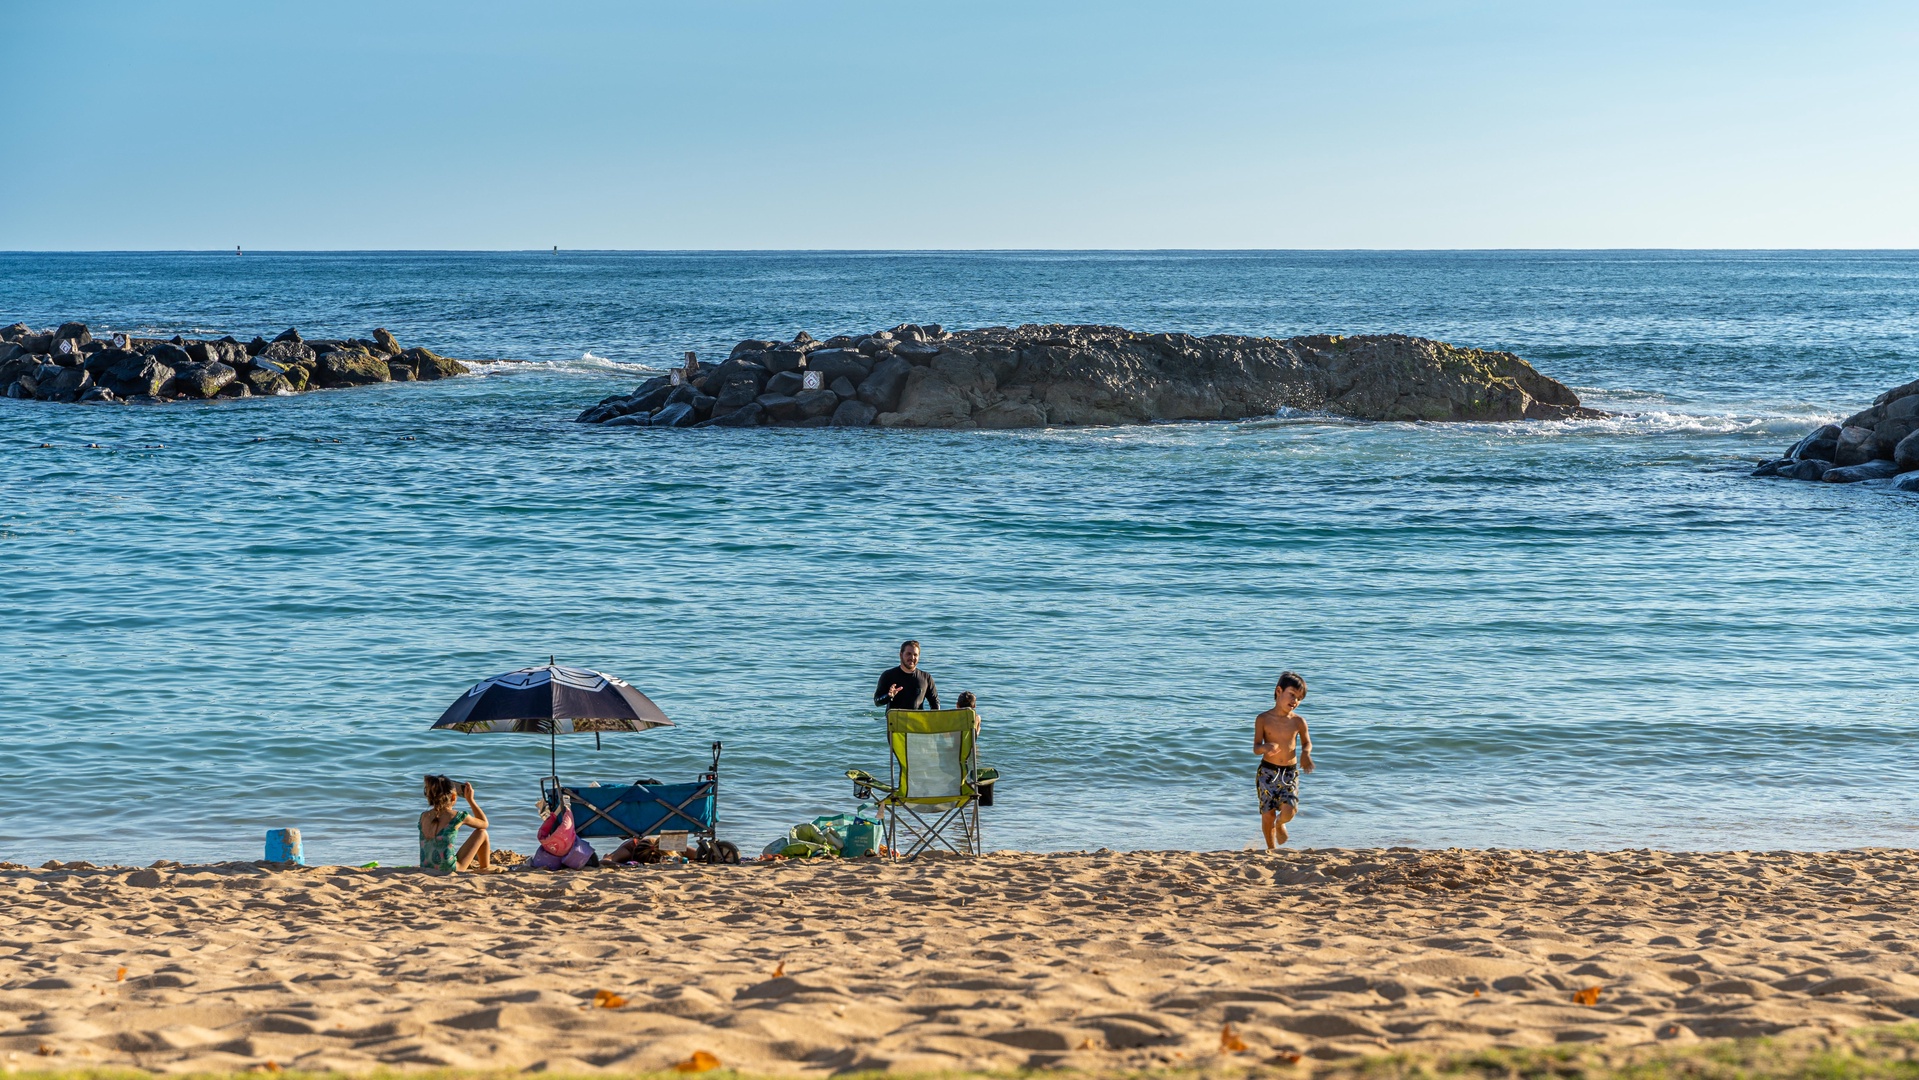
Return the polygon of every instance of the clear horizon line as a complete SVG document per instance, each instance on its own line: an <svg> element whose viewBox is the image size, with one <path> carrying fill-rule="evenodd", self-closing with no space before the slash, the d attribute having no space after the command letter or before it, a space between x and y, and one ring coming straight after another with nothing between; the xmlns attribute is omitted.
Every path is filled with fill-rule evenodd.
<svg viewBox="0 0 1919 1080"><path fill-rule="evenodd" d="M1413 253L1452 254L1553 253L1678 253L1919 254L1919 247L1603 247L1269 247L1265 248L1197 247L1083 248L1053 247L1015 248L991 247L963 248L762 248L740 247L696 248L589 248L585 247L483 248L241 248L243 254L273 255L492 254L781 255L1096 254L1390 254ZM234 255L223 248L158 248L0 249L0 255Z"/></svg>

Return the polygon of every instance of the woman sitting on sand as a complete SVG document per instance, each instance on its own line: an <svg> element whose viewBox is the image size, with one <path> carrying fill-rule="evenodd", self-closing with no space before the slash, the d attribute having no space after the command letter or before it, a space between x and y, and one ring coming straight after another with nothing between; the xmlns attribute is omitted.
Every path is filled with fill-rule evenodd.
<svg viewBox="0 0 1919 1080"><path fill-rule="evenodd" d="M470 783L455 784L445 775L427 775L424 779L424 795L431 808L419 817L420 864L423 869L446 872L473 870L477 872L490 872L490 843L487 831L488 821L474 799L474 791ZM454 842L462 824L474 830L454 855ZM456 811L455 805L458 798L466 799L470 810Z"/></svg>

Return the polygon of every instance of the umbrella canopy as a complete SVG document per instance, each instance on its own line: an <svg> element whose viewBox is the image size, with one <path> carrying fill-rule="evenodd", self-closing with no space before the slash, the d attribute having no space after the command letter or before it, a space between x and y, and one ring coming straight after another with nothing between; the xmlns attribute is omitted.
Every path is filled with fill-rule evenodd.
<svg viewBox="0 0 1919 1080"><path fill-rule="evenodd" d="M557 733L584 732L635 732L674 724L649 698L619 678L588 670L549 664L489 677L469 689L432 727L472 733L486 732Z"/></svg>

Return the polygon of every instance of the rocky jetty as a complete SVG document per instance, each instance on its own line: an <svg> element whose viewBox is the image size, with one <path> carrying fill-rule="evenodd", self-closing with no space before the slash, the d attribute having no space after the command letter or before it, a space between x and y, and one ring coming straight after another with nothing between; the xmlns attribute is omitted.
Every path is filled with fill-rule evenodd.
<svg viewBox="0 0 1919 1080"><path fill-rule="evenodd" d="M467 365L422 348L403 348L386 329L376 329L371 339L307 340L291 328L269 341L259 337L243 343L230 336L215 340L149 339L114 333L108 340L96 340L85 323L69 322L55 329L37 331L20 323L0 330L0 392L9 398L91 403L155 402L295 394L311 389L355 386L378 382L440 379L470 373Z"/></svg>
<svg viewBox="0 0 1919 1080"><path fill-rule="evenodd" d="M1899 490L1919 492L1919 379L1879 394L1869 407L1839 423L1821 426L1787 450L1783 457L1763 463L1751 475L1844 484L1889 478Z"/></svg>
<svg viewBox="0 0 1919 1080"><path fill-rule="evenodd" d="M1599 416L1566 387L1510 353L1481 351L1403 335L1272 338L1137 332L1110 326L1028 325L949 332L940 327L905 324L890 330L818 341L803 332L790 341L745 340L720 364L689 361L687 368L646 381L630 394L610 396L579 415L579 422L626 426L681 427L824 426L991 429L1237 419L1271 415L1285 407L1371 420L1498 421Z"/></svg>

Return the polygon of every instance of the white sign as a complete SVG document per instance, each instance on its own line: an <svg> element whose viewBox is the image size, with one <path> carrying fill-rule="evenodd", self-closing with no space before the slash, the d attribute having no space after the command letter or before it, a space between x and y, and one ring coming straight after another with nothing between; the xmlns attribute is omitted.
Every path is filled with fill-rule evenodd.
<svg viewBox="0 0 1919 1080"><path fill-rule="evenodd" d="M823 389L823 373L819 371L808 371L803 373L802 389L809 391Z"/></svg>
<svg viewBox="0 0 1919 1080"><path fill-rule="evenodd" d="M684 371L676 369L670 372L670 385L678 387L684 384Z"/></svg>
<svg viewBox="0 0 1919 1080"><path fill-rule="evenodd" d="M117 333L113 335L112 342L113 346L117 349L123 349L127 348L129 341L128 336L123 333Z"/></svg>
<svg viewBox="0 0 1919 1080"><path fill-rule="evenodd" d="M63 339L59 342L58 351L63 355L69 355L73 353L74 349L74 343L72 339Z"/></svg>

